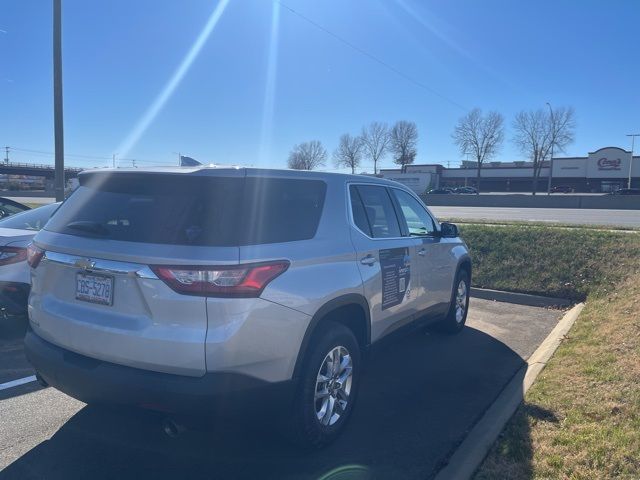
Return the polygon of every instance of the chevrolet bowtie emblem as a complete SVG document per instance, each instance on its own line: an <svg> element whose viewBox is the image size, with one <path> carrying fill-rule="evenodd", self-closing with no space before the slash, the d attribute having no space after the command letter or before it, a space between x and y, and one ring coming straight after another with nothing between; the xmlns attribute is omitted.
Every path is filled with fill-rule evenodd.
<svg viewBox="0 0 640 480"><path fill-rule="evenodd" d="M95 262L88 258L79 258L74 262L74 266L82 269L87 270L91 269L95 267Z"/></svg>

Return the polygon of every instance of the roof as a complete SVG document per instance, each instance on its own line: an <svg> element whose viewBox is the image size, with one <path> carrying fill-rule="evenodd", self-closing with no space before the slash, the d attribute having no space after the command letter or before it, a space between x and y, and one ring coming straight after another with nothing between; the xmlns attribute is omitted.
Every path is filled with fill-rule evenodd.
<svg viewBox="0 0 640 480"><path fill-rule="evenodd" d="M96 175L143 174L160 174L204 176L255 177L301 178L320 179L331 182L336 181L348 182L353 181L391 185L396 185L396 182L373 176L355 174L285 169L271 169L235 166L215 166L180 167L178 166L166 167L119 168L110 168L86 170L80 174L81 179Z"/></svg>

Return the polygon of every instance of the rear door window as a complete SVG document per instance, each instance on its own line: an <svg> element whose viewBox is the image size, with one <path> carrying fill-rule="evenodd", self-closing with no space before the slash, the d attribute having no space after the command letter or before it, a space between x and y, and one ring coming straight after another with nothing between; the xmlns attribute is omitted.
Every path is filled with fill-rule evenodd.
<svg viewBox="0 0 640 480"><path fill-rule="evenodd" d="M389 238L400 237L401 233L398 220L393 205L386 188L382 186L368 185L359 185L350 187L358 193L361 200L368 223L370 235L374 238ZM353 209L354 217L354 221L356 221L356 214L359 216L358 222L363 223L361 214ZM367 234L367 229L362 231ZM352 209L356 208L352 203Z"/></svg>
<svg viewBox="0 0 640 480"><path fill-rule="evenodd" d="M365 208L356 186L352 185L350 188L350 197L353 221L357 228L370 237L372 237L371 227L367 217Z"/></svg>

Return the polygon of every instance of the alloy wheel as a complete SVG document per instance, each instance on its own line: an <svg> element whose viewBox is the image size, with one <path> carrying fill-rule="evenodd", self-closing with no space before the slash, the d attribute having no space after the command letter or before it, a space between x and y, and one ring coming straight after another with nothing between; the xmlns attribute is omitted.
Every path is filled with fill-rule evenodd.
<svg viewBox="0 0 640 480"><path fill-rule="evenodd" d="M467 306L467 301L468 291L466 282L464 279L459 282L458 287L456 292L455 305L455 318L457 323L461 323L463 320Z"/></svg>
<svg viewBox="0 0 640 480"><path fill-rule="evenodd" d="M343 346L336 346L326 355L317 374L314 403L317 420L324 426L330 426L335 424L345 412L350 401L353 379L353 362L349 351Z"/></svg>

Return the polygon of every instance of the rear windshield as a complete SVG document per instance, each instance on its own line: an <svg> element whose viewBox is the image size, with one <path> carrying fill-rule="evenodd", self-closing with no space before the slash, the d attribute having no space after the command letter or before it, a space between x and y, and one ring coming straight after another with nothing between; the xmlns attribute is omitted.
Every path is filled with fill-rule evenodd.
<svg viewBox="0 0 640 480"><path fill-rule="evenodd" d="M210 177L187 177L182 175L116 174L109 176L98 174L84 182L69 198L46 226L46 230L59 233L134 242L179 245L210 246L236 246L294 241L313 238L317 229L324 201L326 186L324 182L316 180Z"/></svg>

